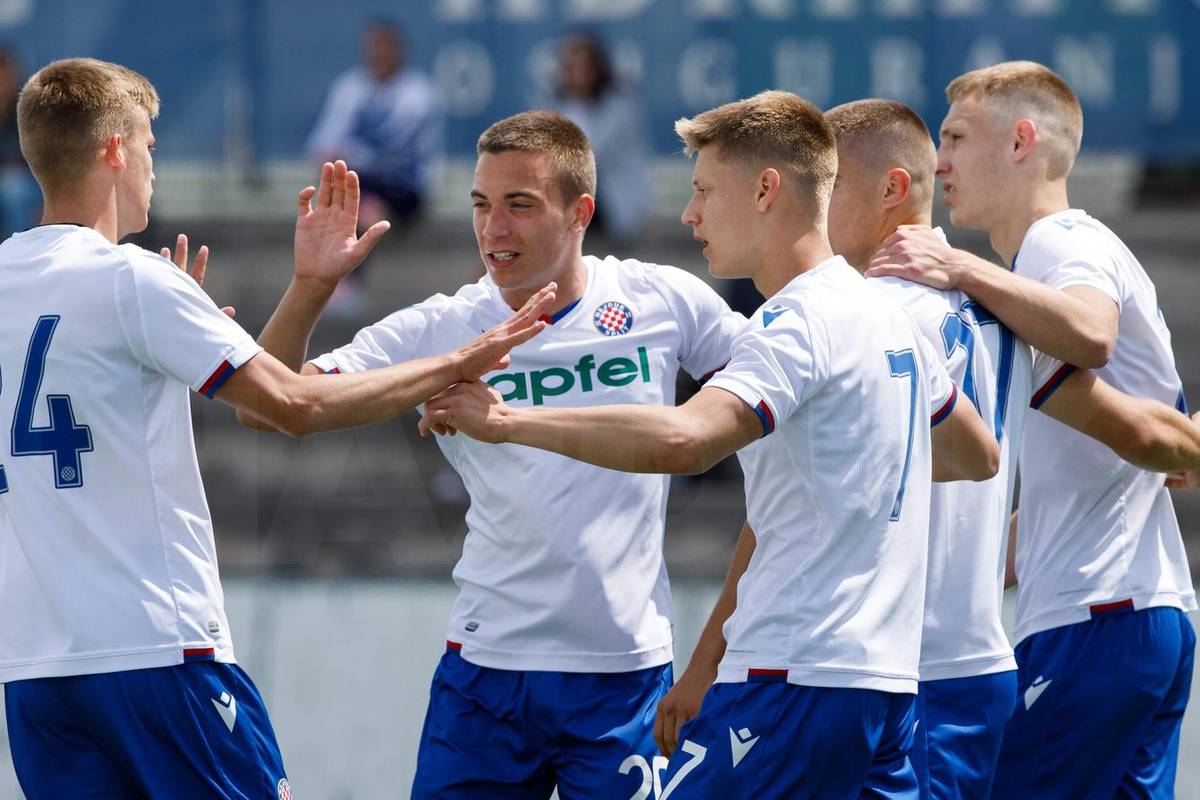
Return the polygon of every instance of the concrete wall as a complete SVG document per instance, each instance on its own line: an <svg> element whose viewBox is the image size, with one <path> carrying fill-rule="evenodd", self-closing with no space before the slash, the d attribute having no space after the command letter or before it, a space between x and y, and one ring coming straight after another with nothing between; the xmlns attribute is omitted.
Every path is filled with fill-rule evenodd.
<svg viewBox="0 0 1200 800"><path fill-rule="evenodd" d="M296 797L305 800L391 800L408 795L431 674L444 646L446 621L456 591L448 581L283 581L268 579L227 579L227 606L240 661L255 680L269 705ZM678 668L684 665L720 586L714 583L677 583L675 589ZM1180 750L1179 800L1200 800L1200 717L1193 706L1187 719ZM0 800L15 800L21 796L8 759L7 734L0 723Z"/></svg>

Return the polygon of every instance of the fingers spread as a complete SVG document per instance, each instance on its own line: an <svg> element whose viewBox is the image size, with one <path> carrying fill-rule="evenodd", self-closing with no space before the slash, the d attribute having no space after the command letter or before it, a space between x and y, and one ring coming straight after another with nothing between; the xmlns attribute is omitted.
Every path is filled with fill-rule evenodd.
<svg viewBox="0 0 1200 800"><path fill-rule="evenodd" d="M390 222L383 220L372 225L358 240L353 247L354 253L354 258L360 262L366 258L390 228Z"/></svg>

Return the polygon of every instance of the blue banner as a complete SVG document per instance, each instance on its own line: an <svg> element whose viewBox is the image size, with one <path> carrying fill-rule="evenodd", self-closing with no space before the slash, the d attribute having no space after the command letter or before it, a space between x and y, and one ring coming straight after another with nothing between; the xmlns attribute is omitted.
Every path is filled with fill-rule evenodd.
<svg viewBox="0 0 1200 800"><path fill-rule="evenodd" d="M127 64L152 78L163 97L162 117L156 126L163 158L297 158L331 80L356 62L359 34L366 21L383 17L397 20L409 30L413 65L435 77L449 110L448 145L451 155L469 155L479 132L495 119L543 102L553 89L557 43L564 34L584 27L610 44L621 79L638 90L653 145L660 154L677 150L671 122L717 104L773 87L795 91L823 107L865 96L892 97L916 107L935 131L946 109L943 86L955 76L975 66L1020 58L1042 61L1060 72L1079 93L1085 110L1085 149L1133 151L1151 158L1200 159L1200 0L431 0L421 3L366 0L335 9L327 0L212 0L200 4L153 0L0 0L0 36L33 68L56 57L89 55Z"/></svg>

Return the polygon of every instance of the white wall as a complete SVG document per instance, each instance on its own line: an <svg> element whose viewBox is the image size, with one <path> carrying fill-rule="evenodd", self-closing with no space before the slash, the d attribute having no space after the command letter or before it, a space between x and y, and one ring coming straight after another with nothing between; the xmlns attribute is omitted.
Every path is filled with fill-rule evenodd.
<svg viewBox="0 0 1200 800"><path fill-rule="evenodd" d="M402 580L356 581L282 581L267 579L232 579L225 581L228 612L240 661L257 683L269 706L296 797L306 800L391 800L408 795L430 678L444 647L446 622L455 592L450 582ZM692 648L719 588L715 583L675 583L677 655L681 667ZM1179 800L1200 800L1200 714L1193 706L1186 721L1180 756ZM0 800L21 798L8 758L6 733L0 723Z"/></svg>

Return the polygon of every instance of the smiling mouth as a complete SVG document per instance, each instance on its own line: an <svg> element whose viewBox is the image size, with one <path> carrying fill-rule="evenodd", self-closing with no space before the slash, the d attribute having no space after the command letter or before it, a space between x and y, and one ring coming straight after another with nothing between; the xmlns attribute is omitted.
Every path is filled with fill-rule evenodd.
<svg viewBox="0 0 1200 800"><path fill-rule="evenodd" d="M490 263L500 266L511 264L519 255L516 251L489 251L486 253L487 259Z"/></svg>

